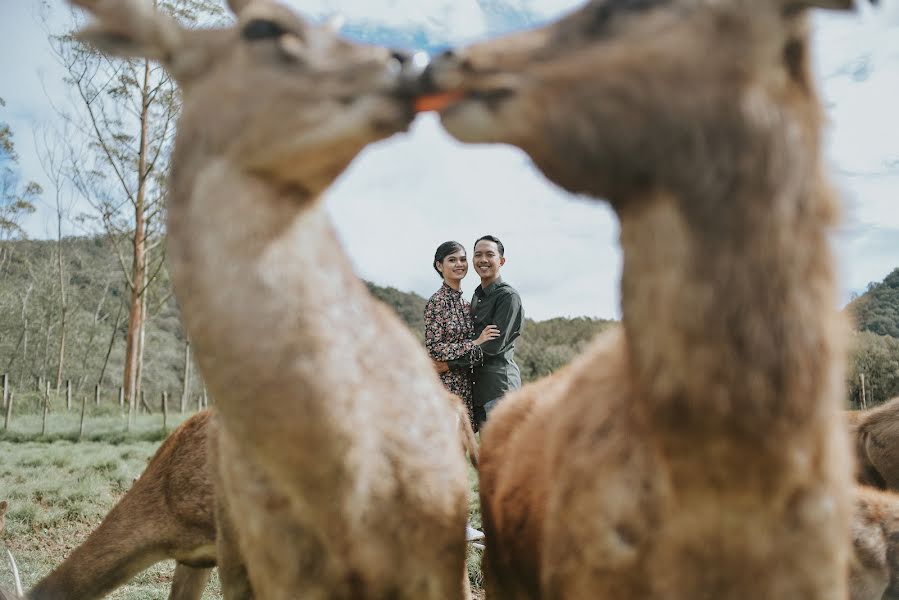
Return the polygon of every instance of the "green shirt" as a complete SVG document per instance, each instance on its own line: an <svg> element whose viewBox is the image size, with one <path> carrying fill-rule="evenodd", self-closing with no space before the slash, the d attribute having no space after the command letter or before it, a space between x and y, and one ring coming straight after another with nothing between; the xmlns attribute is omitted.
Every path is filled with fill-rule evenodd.
<svg viewBox="0 0 899 600"><path fill-rule="evenodd" d="M498 399L511 390L518 389L521 385L520 371L514 360L514 342L520 336L524 318L520 296L513 287L498 278L484 290L480 285L475 289L471 303L471 308L475 339L479 336L486 326L492 324L497 326L500 332L500 336L479 346L483 353L474 352L448 362L450 369L464 369L473 368L473 381L472 400L474 406L482 406L492 400Z"/></svg>

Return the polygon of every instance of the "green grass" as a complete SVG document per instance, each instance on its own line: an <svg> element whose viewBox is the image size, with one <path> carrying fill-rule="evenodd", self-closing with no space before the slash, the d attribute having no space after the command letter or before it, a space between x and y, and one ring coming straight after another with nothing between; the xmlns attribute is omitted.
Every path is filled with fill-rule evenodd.
<svg viewBox="0 0 899 600"><path fill-rule="evenodd" d="M0 431L0 500L7 499L10 505L4 533L0 534L0 588L12 588L11 573L2 553L3 543L15 554L26 589L43 577L85 539L142 472L164 436L161 427L161 415L139 415L129 433L125 431L126 419L117 414L100 414L85 419L85 439L76 442L80 415L75 409L68 414L63 410L49 415L46 435L41 436L41 415L16 414L9 432ZM174 568L174 561L164 561L147 570L108 597L113 599L146 600L167 597ZM480 565L481 551L469 547L467 565L470 579L477 598L483 584ZM471 496L471 523L480 528L480 513L477 498L477 475L470 468ZM218 580L214 573L203 598L221 598ZM187 417L178 414L169 416L169 430Z"/></svg>

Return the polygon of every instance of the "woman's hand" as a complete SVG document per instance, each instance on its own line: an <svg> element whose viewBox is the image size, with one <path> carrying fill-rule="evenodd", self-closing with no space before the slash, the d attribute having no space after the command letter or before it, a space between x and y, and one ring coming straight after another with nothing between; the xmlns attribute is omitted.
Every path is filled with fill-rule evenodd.
<svg viewBox="0 0 899 600"><path fill-rule="evenodd" d="M483 344L488 341L492 340L500 336L500 332L497 326L490 324L492 325L487 325L478 338L473 341L474 345L479 346Z"/></svg>

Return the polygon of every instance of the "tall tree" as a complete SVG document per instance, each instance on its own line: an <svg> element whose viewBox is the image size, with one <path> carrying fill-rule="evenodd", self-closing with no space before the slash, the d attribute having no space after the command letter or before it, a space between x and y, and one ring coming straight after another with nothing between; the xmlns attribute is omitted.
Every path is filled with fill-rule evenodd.
<svg viewBox="0 0 899 600"><path fill-rule="evenodd" d="M129 293L125 359L123 371L123 384L132 415L137 396L142 334L146 313L144 296L162 269L164 254L150 251L163 241L165 182L176 120L180 104L175 83L159 65L145 59L113 60L76 40L71 32L61 35L50 35L51 46L64 70L72 93L70 105L63 110L65 117L88 142L92 152L74 166L71 181L93 208L92 217L102 225L115 247ZM220 4L207 0L172 0L158 3L188 25L221 14Z"/></svg>

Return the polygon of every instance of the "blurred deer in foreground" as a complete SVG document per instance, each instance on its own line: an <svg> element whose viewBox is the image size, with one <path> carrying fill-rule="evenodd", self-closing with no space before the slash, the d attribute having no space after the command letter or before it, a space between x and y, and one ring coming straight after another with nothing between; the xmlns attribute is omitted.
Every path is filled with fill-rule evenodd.
<svg viewBox="0 0 899 600"><path fill-rule="evenodd" d="M857 478L861 483L881 489L889 489L899 493L899 398L895 398L876 407L863 411L847 411L846 415L850 428L850 436L854 442L857 462Z"/></svg>
<svg viewBox="0 0 899 600"><path fill-rule="evenodd" d="M406 129L414 116L406 75L407 56L381 48L354 44L338 38L329 28L310 26L287 9L266 0L229 1L238 23L224 29L188 31L139 0L74 0L95 16L80 37L109 53L158 59L180 84L183 104L172 162L168 209L168 249L174 290L202 372L221 417L217 446L222 507L234 526L234 542L246 564L253 594L261 598L463 598L467 477L453 411L422 347L393 313L374 299L354 274L318 197L366 145ZM233 583L222 579L227 594Z"/></svg>
<svg viewBox="0 0 899 600"><path fill-rule="evenodd" d="M90 600L104 596L153 564L166 559L174 559L177 563L168 600L199 600L210 576L212 568L218 565L222 579L232 582L247 581L244 565L237 549L219 542L217 553L216 511L219 533L233 539L233 527L217 502L216 477L219 468L215 445L207 452L208 441L217 439L217 423L211 411L203 411L189 418L167 437L131 488L83 543L73 550L64 562L34 586L27 595L30 600ZM472 465L477 463L477 445L464 401L447 393L450 404L457 412L459 444L468 452ZM245 585L241 590L229 589L229 598L252 598L251 590ZM0 533L2 533L2 510L5 503L0 503Z"/></svg>
<svg viewBox="0 0 899 600"><path fill-rule="evenodd" d="M572 192L608 199L620 220L623 254L622 327L603 335L565 371L509 397L492 415L482 435L480 488L486 539L487 593L498 598L790 599L845 600L850 548L850 453L839 407L843 395L844 325L834 308L835 284L828 238L839 212L824 175L821 147L822 112L809 66L809 6L850 9L850 0L595 0L553 24L436 56L425 74L446 129L462 142L514 144L524 150L550 180Z"/></svg>

